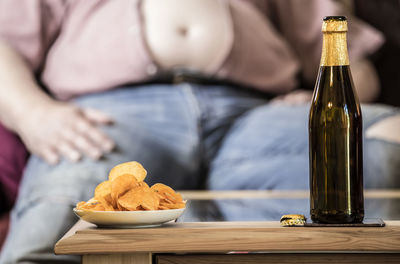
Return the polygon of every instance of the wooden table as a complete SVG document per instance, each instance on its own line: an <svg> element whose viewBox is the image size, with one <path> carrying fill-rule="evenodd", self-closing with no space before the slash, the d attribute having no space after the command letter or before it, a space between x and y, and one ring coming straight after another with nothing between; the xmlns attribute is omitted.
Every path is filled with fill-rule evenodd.
<svg viewBox="0 0 400 264"><path fill-rule="evenodd" d="M346 228L328 227L280 227L278 222L206 222L170 223L158 228L138 229L98 229L93 225L83 221L79 221L55 246L55 254L70 254L83 255L82 262L87 263L189 263L193 264L200 263L331 263L400 263L400 221L386 221L386 227L370 227L366 228L354 227ZM280 196L278 192L239 192L185 192L184 196L189 199L230 199L248 197L268 198ZM366 192L366 197L383 197L400 198L400 192L396 191ZM295 196L304 196L305 191L289 192Z"/></svg>

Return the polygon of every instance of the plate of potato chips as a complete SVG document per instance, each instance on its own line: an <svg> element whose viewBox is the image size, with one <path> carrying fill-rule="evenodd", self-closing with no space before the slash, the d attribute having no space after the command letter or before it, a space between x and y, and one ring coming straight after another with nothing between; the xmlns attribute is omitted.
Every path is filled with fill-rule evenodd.
<svg viewBox="0 0 400 264"><path fill-rule="evenodd" d="M126 227L131 228L157 226L176 219L184 212L186 204L181 195L170 187L161 183L156 183L150 187L144 180L147 174L146 171L140 163L133 161L120 164L114 167L109 174L108 180L102 182L95 187L94 197L86 201L79 202L74 209L75 214L83 220L104 227Z"/></svg>

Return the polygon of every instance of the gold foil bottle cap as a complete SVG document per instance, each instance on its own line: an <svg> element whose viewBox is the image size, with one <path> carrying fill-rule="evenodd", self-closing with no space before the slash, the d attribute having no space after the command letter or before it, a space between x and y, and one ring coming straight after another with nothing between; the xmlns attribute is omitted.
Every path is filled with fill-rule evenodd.
<svg viewBox="0 0 400 264"><path fill-rule="evenodd" d="M306 221L306 217L304 215L298 214L292 214L288 215L283 215L280 220L280 225L285 227L288 226L302 226L304 225Z"/></svg>
<svg viewBox="0 0 400 264"><path fill-rule="evenodd" d="M346 32L348 31L347 22L347 18L343 16L328 16L323 19L322 30L322 32Z"/></svg>
<svg viewBox="0 0 400 264"><path fill-rule="evenodd" d="M322 29L323 35L323 43L320 66L340 66L349 65L349 62L347 48L347 39L346 35L347 31L347 21L346 17L342 16L328 16L323 19Z"/></svg>

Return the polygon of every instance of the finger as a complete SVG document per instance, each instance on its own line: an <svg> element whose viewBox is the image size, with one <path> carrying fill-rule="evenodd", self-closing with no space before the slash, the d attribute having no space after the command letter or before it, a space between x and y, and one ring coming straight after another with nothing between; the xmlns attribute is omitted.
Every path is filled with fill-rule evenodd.
<svg viewBox="0 0 400 264"><path fill-rule="evenodd" d="M93 144L100 147L103 151L108 152L110 152L115 146L114 142L106 135L99 129L91 124L85 120L81 120L76 123L76 125L75 129L87 138L90 139Z"/></svg>
<svg viewBox="0 0 400 264"><path fill-rule="evenodd" d="M40 157L48 163L52 165L56 165L59 161L59 155L53 150L49 148L42 148L40 152L38 154Z"/></svg>
<svg viewBox="0 0 400 264"><path fill-rule="evenodd" d="M72 145L68 142L63 140L57 145L57 149L60 154L69 160L73 162L76 162L80 160L82 156L82 154Z"/></svg>
<svg viewBox="0 0 400 264"><path fill-rule="evenodd" d="M115 145L114 141L111 139L97 128L94 127L87 131L86 136L87 137L95 144L101 148L102 150L106 152L110 152L114 149Z"/></svg>
<svg viewBox="0 0 400 264"><path fill-rule="evenodd" d="M84 136L80 135L77 135L73 141L70 142L82 152L89 157L95 160L98 160L103 154L103 153L102 149L98 147L89 140Z"/></svg>
<svg viewBox="0 0 400 264"><path fill-rule="evenodd" d="M72 130L68 129L64 129L62 133L62 138L69 142L78 149L82 153L83 153L89 157L95 159L99 159L102 155L103 150L102 149L98 147L85 137L82 132Z"/></svg>
<svg viewBox="0 0 400 264"><path fill-rule="evenodd" d="M85 117L92 122L93 122L97 124L112 124L113 122L113 121L112 117L105 113L101 111L91 108L86 108L82 109L83 116Z"/></svg>

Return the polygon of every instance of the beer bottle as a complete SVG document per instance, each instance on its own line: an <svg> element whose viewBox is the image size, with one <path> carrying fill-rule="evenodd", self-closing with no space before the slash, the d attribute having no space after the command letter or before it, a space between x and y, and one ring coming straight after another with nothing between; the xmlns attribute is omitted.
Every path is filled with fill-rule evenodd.
<svg viewBox="0 0 400 264"><path fill-rule="evenodd" d="M363 182L362 135L362 118L360 106L353 84L350 69L347 48L347 18L342 16L331 16L323 18L323 45L319 71L315 87L309 115L309 142L310 164L310 212L312 221L320 223L353 223L362 222L364 215Z"/></svg>

